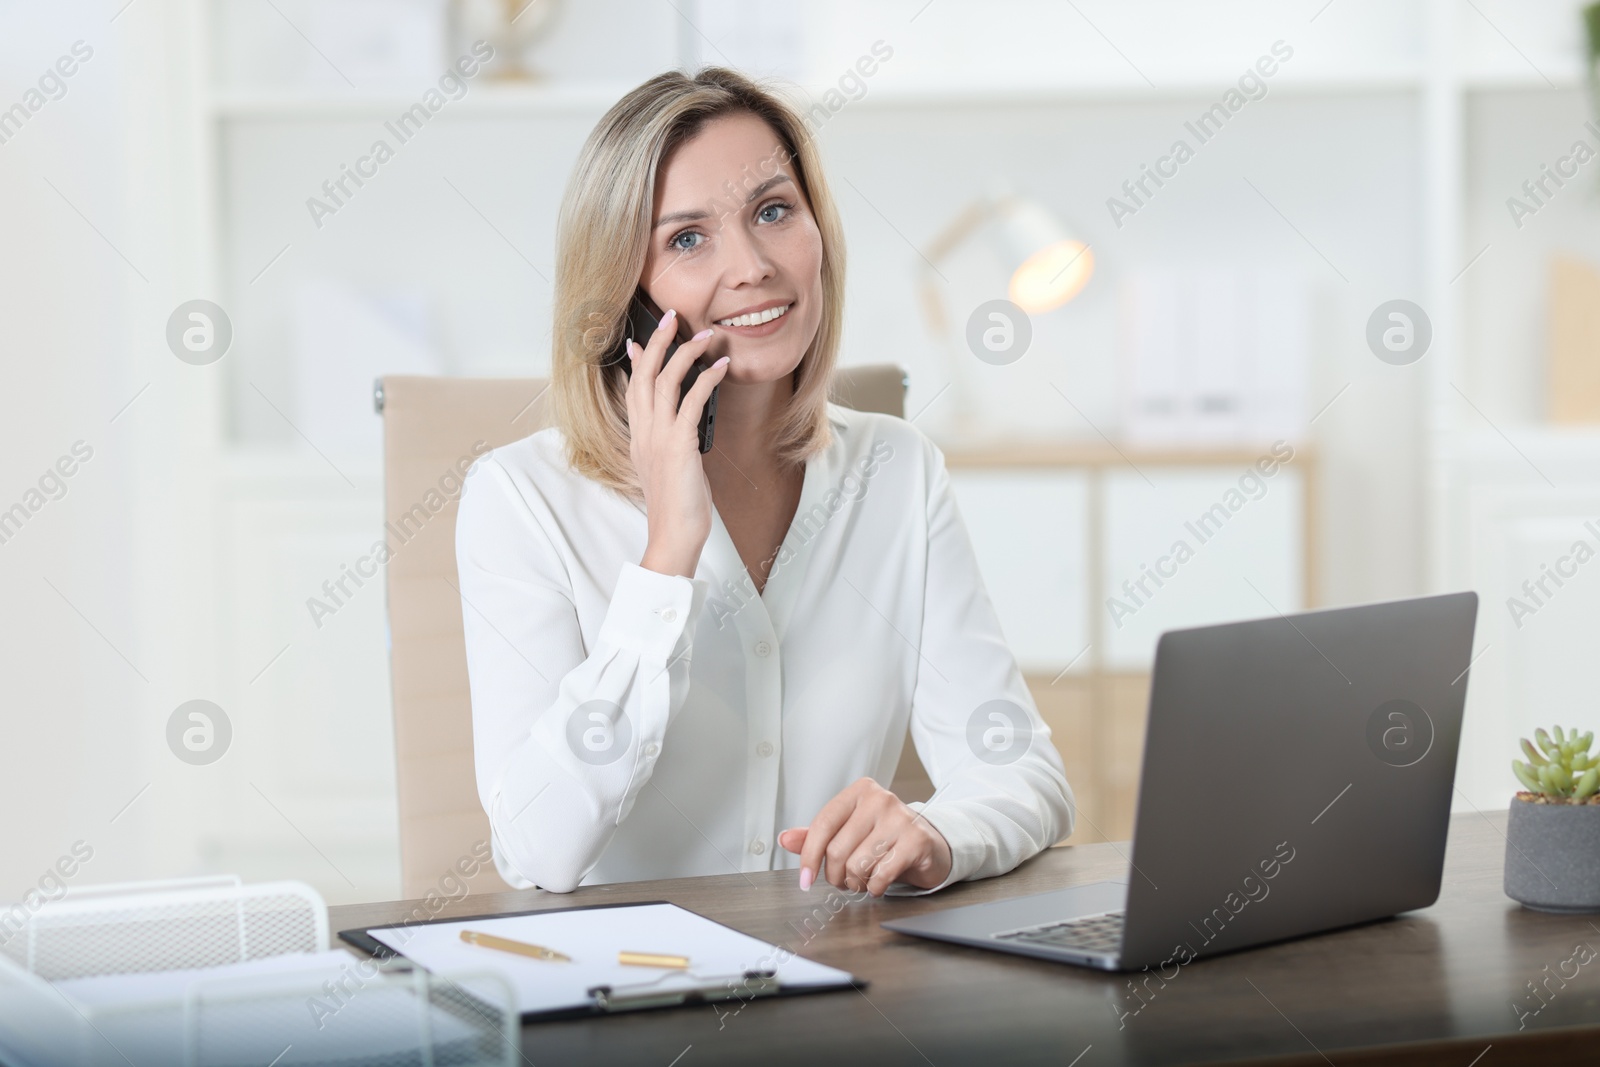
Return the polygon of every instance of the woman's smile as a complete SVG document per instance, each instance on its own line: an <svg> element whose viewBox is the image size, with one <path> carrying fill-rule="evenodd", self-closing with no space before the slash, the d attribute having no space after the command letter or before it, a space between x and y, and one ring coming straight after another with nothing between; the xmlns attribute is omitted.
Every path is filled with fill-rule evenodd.
<svg viewBox="0 0 1600 1067"><path fill-rule="evenodd" d="M758 305L739 314L715 321L715 325L733 335L752 338L768 336L781 328L787 320L787 314L794 305L793 301L774 301Z"/></svg>

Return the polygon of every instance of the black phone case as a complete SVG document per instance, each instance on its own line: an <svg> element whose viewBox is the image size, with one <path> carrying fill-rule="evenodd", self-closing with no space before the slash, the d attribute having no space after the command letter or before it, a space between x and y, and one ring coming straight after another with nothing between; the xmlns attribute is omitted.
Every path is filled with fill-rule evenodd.
<svg viewBox="0 0 1600 1067"><path fill-rule="evenodd" d="M662 313L643 292L637 292L632 302L629 315L628 335L642 348L658 327ZM714 387L703 408L698 425L698 451L703 454L708 453L713 445L715 411L719 387ZM684 398L706 366L697 359L687 370L681 384L678 406L682 405ZM676 333L669 342L662 365L672 358L680 344L690 339L686 326L680 317L676 323ZM627 356L624 341L613 354L614 361L621 364L626 374L631 378L632 362Z"/></svg>

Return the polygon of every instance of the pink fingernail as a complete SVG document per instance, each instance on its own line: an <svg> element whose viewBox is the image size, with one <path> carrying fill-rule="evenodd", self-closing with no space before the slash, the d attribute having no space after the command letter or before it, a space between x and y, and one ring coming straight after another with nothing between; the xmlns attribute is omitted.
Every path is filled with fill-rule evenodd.
<svg viewBox="0 0 1600 1067"><path fill-rule="evenodd" d="M675 315L675 310L669 308L662 317L659 323L659 327L665 327Z"/></svg>
<svg viewBox="0 0 1600 1067"><path fill-rule="evenodd" d="M814 875L811 869L803 867L800 874L799 883L801 891L809 891L813 882Z"/></svg>
<svg viewBox="0 0 1600 1067"><path fill-rule="evenodd" d="M731 357L725 355L713 363L713 368L720 367L728 363Z"/></svg>
<svg viewBox="0 0 1600 1067"><path fill-rule="evenodd" d="M625 341L625 353L630 360L630 362L633 358L633 343L631 338Z"/></svg>
<svg viewBox="0 0 1600 1067"><path fill-rule="evenodd" d="M694 335L693 340L700 340L705 338L711 336L713 332L712 328L708 327Z"/></svg>

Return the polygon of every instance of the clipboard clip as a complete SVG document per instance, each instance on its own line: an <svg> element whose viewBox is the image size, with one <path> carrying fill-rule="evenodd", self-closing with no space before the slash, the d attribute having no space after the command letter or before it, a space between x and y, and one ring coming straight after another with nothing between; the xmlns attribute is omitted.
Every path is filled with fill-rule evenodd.
<svg viewBox="0 0 1600 1067"><path fill-rule="evenodd" d="M695 986L666 989L654 988L654 982L620 986L602 985L589 988L587 992L597 1010L608 1013L684 1004L711 1003L731 999L747 1000L755 997L776 995L782 987L774 970L747 970L740 976L729 975L712 977Z"/></svg>

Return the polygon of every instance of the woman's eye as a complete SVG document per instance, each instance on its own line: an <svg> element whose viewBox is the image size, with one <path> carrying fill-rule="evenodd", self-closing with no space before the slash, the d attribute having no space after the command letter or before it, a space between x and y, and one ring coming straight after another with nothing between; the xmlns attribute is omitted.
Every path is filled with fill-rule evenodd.
<svg viewBox="0 0 1600 1067"><path fill-rule="evenodd" d="M763 206L759 211L757 217L763 221L771 223L780 220L790 209L790 205L780 201L776 201Z"/></svg>
<svg viewBox="0 0 1600 1067"><path fill-rule="evenodd" d="M693 231L683 231L669 240L669 248L682 252L693 251L698 245L697 239L703 236ZM696 243L684 243L692 240Z"/></svg>

